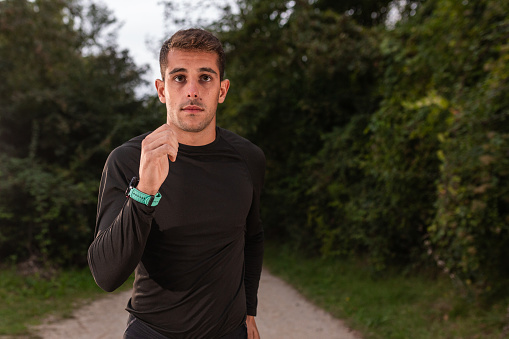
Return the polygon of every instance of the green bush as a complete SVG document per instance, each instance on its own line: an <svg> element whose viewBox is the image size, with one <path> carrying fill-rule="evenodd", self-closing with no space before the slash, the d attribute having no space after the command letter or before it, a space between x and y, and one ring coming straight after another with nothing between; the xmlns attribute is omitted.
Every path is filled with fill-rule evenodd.
<svg viewBox="0 0 509 339"><path fill-rule="evenodd" d="M363 118L353 119L344 127L338 127L324 139L324 147L313 160L311 177L315 184L309 194L311 202L309 220L322 244L322 253L328 255L367 254L376 268L381 269L389 262L409 265L423 265L432 259L440 269L483 292L504 287L508 277L508 200L508 100L507 95L509 51L506 40L509 24L507 5L492 1L463 2L447 1L429 1L420 8L416 15L400 22L394 30L384 32L380 41L384 73L378 84L382 98L378 112Z"/></svg>
<svg viewBox="0 0 509 339"><path fill-rule="evenodd" d="M503 289L509 280L509 265L506 259L509 254L509 169L509 99L507 95L509 87L509 49L507 43L501 45L509 31L509 18L506 13L509 7L503 8L498 4L487 2L482 18L487 21L476 26L475 31L477 39L472 39L471 44L484 51L484 57L477 60L483 73L476 83L456 95L455 102L448 120L447 129L441 136L441 148L439 154L442 162L438 186L437 215L429 230L431 237L430 249L434 258L444 270L459 277L468 284L473 284L478 292Z"/></svg>
<svg viewBox="0 0 509 339"><path fill-rule="evenodd" d="M86 260L85 253L89 243L91 226L94 221L90 209L97 201L97 193L96 182L75 182L71 174L60 169L45 168L34 159L19 159L2 156L0 160L0 174L3 179L0 183L0 189L3 193L0 197L0 218L2 225L0 232L0 257L10 257L16 259L24 259L30 256L35 256L41 259L49 259L60 264L67 263L84 264Z"/></svg>

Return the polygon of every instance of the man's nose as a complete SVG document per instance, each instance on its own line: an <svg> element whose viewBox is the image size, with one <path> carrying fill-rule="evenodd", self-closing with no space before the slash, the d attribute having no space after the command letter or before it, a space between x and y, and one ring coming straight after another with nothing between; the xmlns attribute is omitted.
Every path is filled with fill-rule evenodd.
<svg viewBox="0 0 509 339"><path fill-rule="evenodd" d="M195 99L199 97L198 85L197 83L193 81L189 81L187 91L187 97L193 99Z"/></svg>

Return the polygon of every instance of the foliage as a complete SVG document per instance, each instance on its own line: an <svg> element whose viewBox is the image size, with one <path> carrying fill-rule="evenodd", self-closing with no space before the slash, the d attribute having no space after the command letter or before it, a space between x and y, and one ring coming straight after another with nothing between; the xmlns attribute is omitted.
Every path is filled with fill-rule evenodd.
<svg viewBox="0 0 509 339"><path fill-rule="evenodd" d="M428 1L415 18L402 23L382 41L381 47L385 56L386 72L381 86L384 98L379 111L374 115L368 127L372 136L365 165L376 179L376 190L385 193L375 209L385 230L398 237L386 244L390 254L397 255L394 245L402 247L404 253L421 255L427 251L440 269L468 284L476 283L476 293L492 290L503 290L508 278L506 265L503 257L507 256L507 217L504 196L507 191L506 156L507 148L507 99L498 93L506 88L507 70L500 66L507 57L503 42L507 31L507 12L497 3L490 1L470 2ZM411 258L413 263L423 262L417 257ZM492 147L492 139L497 146Z"/></svg>
<svg viewBox="0 0 509 339"><path fill-rule="evenodd" d="M287 241L299 249L319 249L323 255L366 255L376 270L384 269L389 262L415 267L437 263L437 267L468 284L474 282L484 291L505 286L508 269L504 259L507 255L507 95L507 7L495 1L416 1L401 9L399 22L386 26L386 12L394 3L375 1L355 4L326 2L238 0L239 12L227 11L221 21L212 26L225 42L229 62L227 73L233 84L221 121L264 148L268 160L264 217L268 236ZM380 13L367 18L359 13Z"/></svg>
<svg viewBox="0 0 509 339"><path fill-rule="evenodd" d="M136 67L126 51L117 51L111 37L103 37L103 31L115 22L107 10L93 4L85 8L75 1L29 1L7 0L0 2L0 68L3 80L0 84L0 154L1 195L0 200L0 257L12 256L21 260L33 255L40 255L64 264L83 264L86 260L86 250L92 235L99 176L106 157L113 146L118 145L125 136L123 129L125 121L145 112L146 108L142 101L135 98L134 87L140 83L144 69Z"/></svg>
<svg viewBox="0 0 509 339"><path fill-rule="evenodd" d="M350 17L338 14L331 10L317 11L315 7L304 1L275 3L264 1L249 1L242 7L239 15L231 17L228 29L224 29L225 21L221 22L221 36L228 50L228 76L232 81L231 91L221 120L262 147L268 159L264 201L266 205L276 207L264 212L267 236L290 240L299 247L312 249L320 246L311 227L302 227L302 221L306 220L310 202L308 192L314 183L310 179L310 163L323 144L322 135L331 132L334 126L344 126L357 114L366 114L376 107L377 96L369 96L376 74L372 60L377 59L376 35L360 26Z"/></svg>
<svg viewBox="0 0 509 339"><path fill-rule="evenodd" d="M364 26L373 26L382 23L386 20L390 10L391 0L349 0L345 1L323 0L317 0L315 3L315 7L321 10L331 10L337 13L345 14L354 18L356 22Z"/></svg>
<svg viewBox="0 0 509 339"><path fill-rule="evenodd" d="M2 220L1 239L1 256L22 256L16 259L25 259L30 255L41 255L45 258L52 258L63 263L70 261L76 263L83 262L83 248L90 236L90 220L87 208L96 202L97 188L89 182L77 182L70 171L63 169L56 169L56 173L50 168L46 168L34 158L22 159L1 156L3 182L0 183L0 189L3 193L0 202L0 216Z"/></svg>
<svg viewBox="0 0 509 339"><path fill-rule="evenodd" d="M436 216L429 228L430 240L430 251L440 267L450 274L456 275L468 285L473 284L477 293L505 290L509 281L509 265L506 259L509 254L509 159L509 100L507 93L509 86L509 42L507 38L509 31L509 4L492 1L481 1L460 5L453 2L436 4L434 15L429 18L429 25L443 34L447 32L449 40L445 42L435 41L434 48L437 54L443 56L446 49L453 48L455 59L450 76L456 79L449 85L453 88L448 90L451 100L448 117L445 122L446 130L438 136L440 141L439 157L441 161L440 174L437 184ZM444 24L445 17L450 19Z"/></svg>

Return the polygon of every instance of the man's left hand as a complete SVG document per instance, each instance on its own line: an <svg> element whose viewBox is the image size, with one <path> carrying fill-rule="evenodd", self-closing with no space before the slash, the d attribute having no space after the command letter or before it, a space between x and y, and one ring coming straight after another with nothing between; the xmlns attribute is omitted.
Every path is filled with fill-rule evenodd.
<svg viewBox="0 0 509 339"><path fill-rule="evenodd" d="M248 335L248 339L260 339L260 337L259 332L256 325L255 318L254 316L249 316L248 314L246 321Z"/></svg>

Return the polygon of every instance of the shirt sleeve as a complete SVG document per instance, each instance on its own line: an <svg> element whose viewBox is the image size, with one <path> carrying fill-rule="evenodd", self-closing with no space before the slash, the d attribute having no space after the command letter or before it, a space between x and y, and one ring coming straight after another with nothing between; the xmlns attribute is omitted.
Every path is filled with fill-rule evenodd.
<svg viewBox="0 0 509 339"><path fill-rule="evenodd" d="M257 296L262 268L264 248L264 235L260 213L260 198L264 180L265 166L265 157L261 149L256 147L253 155L248 158L248 165L250 168L254 186L252 207L251 206L247 221L247 228L244 253L245 259L245 275L244 279L246 296L247 315L256 316L258 299Z"/></svg>
<svg viewBox="0 0 509 339"><path fill-rule="evenodd" d="M98 286L109 292L113 291L122 285L132 273L140 261L150 232L155 207L149 207L139 203L125 196L125 191L132 177L137 175L139 164L139 152L129 147L122 146L113 151L108 158L102 175L99 193L96 227L93 241L88 250L88 263L93 276Z"/></svg>

